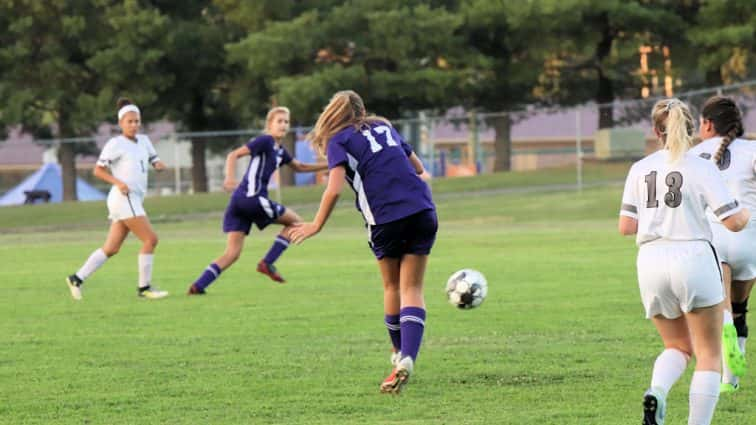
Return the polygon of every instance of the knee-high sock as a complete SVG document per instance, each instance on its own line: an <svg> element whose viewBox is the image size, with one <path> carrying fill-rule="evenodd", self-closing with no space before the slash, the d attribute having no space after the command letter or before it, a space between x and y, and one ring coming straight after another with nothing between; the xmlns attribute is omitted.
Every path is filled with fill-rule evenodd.
<svg viewBox="0 0 756 425"><path fill-rule="evenodd" d="M194 286L199 289L203 290L208 287L211 283L219 277L222 271L220 267L215 263L211 263L203 272L199 277L194 283Z"/></svg>
<svg viewBox="0 0 756 425"><path fill-rule="evenodd" d="M693 375L690 386L689 401L689 425L710 425L714 413L719 395L719 388L721 376L719 373L711 371L696 371Z"/></svg>
<svg viewBox="0 0 756 425"><path fill-rule="evenodd" d="M82 281L88 278L92 274L106 262L108 257L100 247L91 254L82 266L76 273L76 276Z"/></svg>
<svg viewBox="0 0 756 425"><path fill-rule="evenodd" d="M410 356L415 362L421 344L424 331L426 313L425 309L418 307L405 307L400 310L401 353L403 357Z"/></svg>
<svg viewBox="0 0 756 425"><path fill-rule="evenodd" d="M139 254L138 259L139 276L139 280L138 284L139 288L145 288L150 286L151 282L153 265L154 254Z"/></svg>
<svg viewBox="0 0 756 425"><path fill-rule="evenodd" d="M276 239L265 256L264 261L268 264L273 264L282 254L288 247L290 241L286 238L280 235L277 235Z"/></svg>
<svg viewBox="0 0 756 425"><path fill-rule="evenodd" d="M657 358L654 365L651 382L651 388L657 389L664 392L663 396L666 397L672 387L677 381L685 370L688 362L688 357L680 351L675 349L665 349Z"/></svg>
<svg viewBox="0 0 756 425"><path fill-rule="evenodd" d="M400 315L392 315L386 314L384 317L385 324L387 328L394 350L395 351L401 351L401 346Z"/></svg>

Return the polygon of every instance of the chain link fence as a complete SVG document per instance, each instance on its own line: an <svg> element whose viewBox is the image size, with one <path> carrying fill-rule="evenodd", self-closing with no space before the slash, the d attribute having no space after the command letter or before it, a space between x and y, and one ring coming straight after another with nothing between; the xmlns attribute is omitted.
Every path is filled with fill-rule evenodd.
<svg viewBox="0 0 756 425"><path fill-rule="evenodd" d="M595 168L608 164L636 159L660 147L653 136L649 117L652 106L659 97L614 102L610 104L588 104L571 107L531 108L510 112L482 113L474 110L452 109L442 116L434 116L421 112L414 118L393 120L393 124L413 147L435 178L479 175L508 170L518 171L574 168L574 178L564 182L582 186L585 165ZM202 171L196 169L198 162L204 170L206 190L222 191L225 159L228 152L261 133L261 129L226 130L196 133L176 132L171 124L163 123L144 128L169 170L151 175L149 191L151 196L191 193L197 188L203 188ZM751 137L756 136L756 80L732 85L680 93L675 96L688 103L696 116L705 100L715 94L732 97L742 109L746 131ZM97 136L63 140L41 140L34 143L52 149L45 154L48 160L54 159L54 148L61 143L76 143L88 147L89 155L77 155L77 169L80 176L102 190L108 190L107 185L92 178L91 173L97 154L107 139L118 132L115 126L104 126ZM303 162L314 162L318 159L305 138L308 128L300 127L292 130L283 143L293 156ZM285 166L271 183L277 186L317 184L324 181L324 173L294 174ZM611 117L611 126L598 128L601 114ZM236 178L241 178L246 168L246 161L239 161ZM8 182L5 178L2 189L7 190Z"/></svg>

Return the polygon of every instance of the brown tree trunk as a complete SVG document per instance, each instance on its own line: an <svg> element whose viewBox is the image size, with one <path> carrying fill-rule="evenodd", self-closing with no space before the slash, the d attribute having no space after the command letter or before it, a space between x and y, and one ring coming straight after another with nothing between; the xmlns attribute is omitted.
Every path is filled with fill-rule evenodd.
<svg viewBox="0 0 756 425"><path fill-rule="evenodd" d="M61 167L62 185L62 197L63 201L74 201L78 200L76 186L76 168L75 159L76 155L74 143L60 143L58 151L58 161ZM58 138L65 138L73 136L73 130L70 128L68 115L66 111L70 110L68 105L61 105L58 120Z"/></svg>
<svg viewBox="0 0 756 425"><path fill-rule="evenodd" d="M511 156L512 152L511 131L512 122L509 114L503 114L505 115L496 116L491 119L495 132L494 145L495 153L494 172L507 171L511 171Z"/></svg>
<svg viewBox="0 0 756 425"><path fill-rule="evenodd" d="M76 180L76 170L74 145L71 143L60 143L58 151L58 160L61 167L63 194L63 201L77 201Z"/></svg>
<svg viewBox="0 0 756 425"><path fill-rule="evenodd" d="M280 182L281 186L293 186L295 182L294 176L294 172L292 168L287 166L279 169L280 175ZM295 155L295 135L293 132L289 132L284 138L281 142L282 146L293 156Z"/></svg>
<svg viewBox="0 0 756 425"><path fill-rule="evenodd" d="M202 140L193 139L191 143L192 165L192 185L194 193L204 193L208 191L206 167L206 142Z"/></svg>

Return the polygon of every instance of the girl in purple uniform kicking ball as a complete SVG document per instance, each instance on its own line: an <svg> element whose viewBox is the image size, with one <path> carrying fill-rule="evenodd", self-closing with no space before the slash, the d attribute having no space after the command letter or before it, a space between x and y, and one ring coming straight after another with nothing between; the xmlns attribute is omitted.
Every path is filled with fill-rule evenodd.
<svg viewBox="0 0 756 425"><path fill-rule="evenodd" d="M356 207L362 213L369 232L369 245L376 257L383 281L385 322L394 348L392 358L393 370L380 386L382 392L399 393L412 373L423 335L426 315L423 294L423 280L429 254L434 243L438 225L437 218L429 187L420 176L428 176L419 158L386 119L367 114L362 100L354 91L340 91L335 94L320 116L310 136L313 146L328 159L329 178L317 213L313 222L296 224L290 234L292 242L299 243L319 232L327 221L346 180L356 194Z"/></svg>
<svg viewBox="0 0 756 425"><path fill-rule="evenodd" d="M305 164L295 159L279 144L289 130L290 111L285 107L275 107L267 113L265 134L253 139L245 145L233 151L227 156L224 185L225 190L233 191L223 219L223 230L227 235L227 244L224 253L208 266L188 290L188 295L200 295L205 293L207 287L220 276L221 272L231 266L240 257L245 237L249 234L253 222L260 231L273 222L284 226L266 255L257 263L257 271L280 283L286 282L273 264L279 258L289 245L288 235L292 225L302 220L294 211L269 199L267 187L272 174L282 165L288 165L298 172L309 172L326 170L327 164ZM238 158L250 155L251 159L244 177L239 184L235 179L236 162Z"/></svg>

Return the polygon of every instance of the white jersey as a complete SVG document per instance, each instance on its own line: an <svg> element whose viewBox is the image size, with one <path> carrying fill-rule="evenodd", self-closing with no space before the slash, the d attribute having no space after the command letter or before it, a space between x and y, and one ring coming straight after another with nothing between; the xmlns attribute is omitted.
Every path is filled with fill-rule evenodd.
<svg viewBox="0 0 756 425"><path fill-rule="evenodd" d="M110 168L111 174L118 179L122 181L128 186L130 191L142 196L146 193L148 168L159 160L156 151L148 137L140 134L136 136L136 142L122 135L110 139L105 145L97 161L97 165Z"/></svg>
<svg viewBox="0 0 756 425"><path fill-rule="evenodd" d="M732 195L736 197L742 206L750 210L752 217L756 214L756 142L740 139L735 139L728 146L717 165ZM712 159L719 148L722 138L716 137L705 140L690 150L690 152L705 159ZM710 220L717 221L713 214L709 214Z"/></svg>
<svg viewBox="0 0 756 425"><path fill-rule="evenodd" d="M668 163L669 151L662 149L635 163L631 168L625 184L620 214L638 220L637 242L638 246L654 240L686 241L699 240L710 242L712 238L712 233L705 214L706 207L710 207L718 219L722 220L740 211L741 207L729 192L722 177L713 163L688 152L675 163Z"/></svg>

